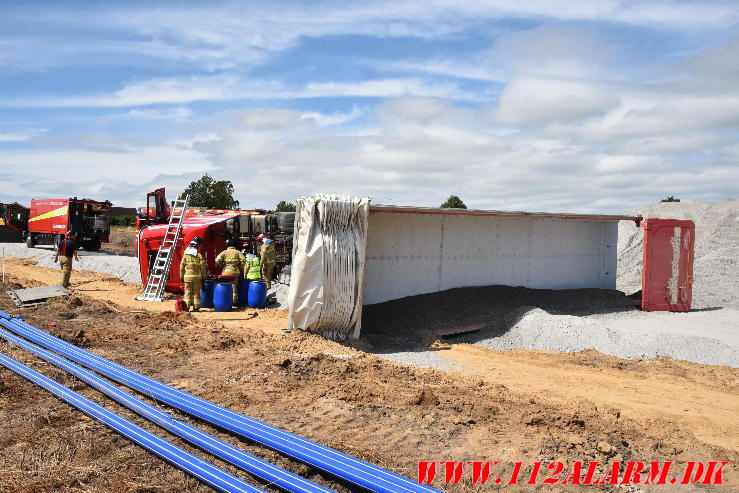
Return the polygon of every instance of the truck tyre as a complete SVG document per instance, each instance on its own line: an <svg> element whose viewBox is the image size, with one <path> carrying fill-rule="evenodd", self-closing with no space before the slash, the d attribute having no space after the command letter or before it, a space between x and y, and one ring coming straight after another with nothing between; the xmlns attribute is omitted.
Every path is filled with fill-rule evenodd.
<svg viewBox="0 0 739 493"><path fill-rule="evenodd" d="M85 249L88 251L99 251L101 247L101 240L97 239L93 240L89 240L88 245Z"/></svg>
<svg viewBox="0 0 739 493"><path fill-rule="evenodd" d="M35 245L33 235L33 233L29 232L28 232L26 236L26 244L28 248L33 248Z"/></svg>

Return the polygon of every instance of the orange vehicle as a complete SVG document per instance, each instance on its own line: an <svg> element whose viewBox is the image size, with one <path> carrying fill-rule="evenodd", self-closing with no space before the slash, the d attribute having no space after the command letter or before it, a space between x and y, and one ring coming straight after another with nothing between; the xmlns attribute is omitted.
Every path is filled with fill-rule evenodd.
<svg viewBox="0 0 739 493"><path fill-rule="evenodd" d="M69 230L77 233L78 244L87 251L96 251L100 249L101 243L109 241L111 203L107 201L102 202L75 198L32 200L26 236L26 243L29 248L39 245L56 245Z"/></svg>

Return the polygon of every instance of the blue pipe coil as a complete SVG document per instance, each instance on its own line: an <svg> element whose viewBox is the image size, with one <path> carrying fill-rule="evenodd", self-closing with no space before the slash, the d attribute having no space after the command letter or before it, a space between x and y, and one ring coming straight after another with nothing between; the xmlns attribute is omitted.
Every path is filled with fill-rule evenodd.
<svg viewBox="0 0 739 493"><path fill-rule="evenodd" d="M301 437L222 407L169 386L69 344L42 331L22 321L0 312L0 324L14 332L42 346L55 351L116 381L210 423L238 434L371 491L380 493L419 492L439 492L437 490Z"/></svg>
<svg viewBox="0 0 739 493"><path fill-rule="evenodd" d="M186 423L176 419L158 408L147 403L72 362L23 339L19 338L0 328L0 337L36 355L46 361L65 370L129 409L157 424L165 429L221 459L234 465L273 485L292 493L332 493L332 491L273 465L226 443Z"/></svg>
<svg viewBox="0 0 739 493"><path fill-rule="evenodd" d="M215 489L224 492L234 492L265 493L260 489L255 487L144 429L66 387L5 355L0 352L0 365L14 372L48 391L60 399L76 408L92 418L99 421L145 449Z"/></svg>

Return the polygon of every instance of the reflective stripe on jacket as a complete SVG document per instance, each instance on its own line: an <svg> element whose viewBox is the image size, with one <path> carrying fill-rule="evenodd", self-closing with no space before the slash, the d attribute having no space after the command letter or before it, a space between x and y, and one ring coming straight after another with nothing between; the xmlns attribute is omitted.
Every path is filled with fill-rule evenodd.
<svg viewBox="0 0 739 493"><path fill-rule="evenodd" d="M255 257L250 260L247 260L246 271L245 275L246 279L254 280L255 279L259 279L262 277L261 270L260 259L257 257Z"/></svg>
<svg viewBox="0 0 739 493"><path fill-rule="evenodd" d="M180 266L180 277L184 280L199 278L201 279L206 277L207 273L206 274L205 260L199 253L197 256L185 255L181 261Z"/></svg>

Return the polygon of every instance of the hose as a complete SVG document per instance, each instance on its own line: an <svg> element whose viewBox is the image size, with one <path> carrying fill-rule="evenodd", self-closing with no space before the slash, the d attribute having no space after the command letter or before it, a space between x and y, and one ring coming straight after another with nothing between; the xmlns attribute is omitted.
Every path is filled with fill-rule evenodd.
<svg viewBox="0 0 739 493"><path fill-rule="evenodd" d="M353 457L207 401L162 383L88 352L48 334L18 319L14 319L7 314L0 312L0 325L46 348L59 353L109 378L210 423L238 434L370 491L386 493L415 492L439 492L437 490Z"/></svg>
<svg viewBox="0 0 739 493"><path fill-rule="evenodd" d="M211 464L125 419L55 381L1 353L0 354L0 365L31 381L90 417L99 421L143 448L161 458L181 470L219 491L232 492L265 493L262 489L257 488Z"/></svg>
<svg viewBox="0 0 739 493"><path fill-rule="evenodd" d="M167 413L110 383L78 365L64 358L0 329L0 337L15 345L68 372L127 408L146 418L179 437L195 445L219 458L236 466L267 482L275 485L286 491L293 493L332 493L332 491L282 469L226 443L186 423L174 418Z"/></svg>

